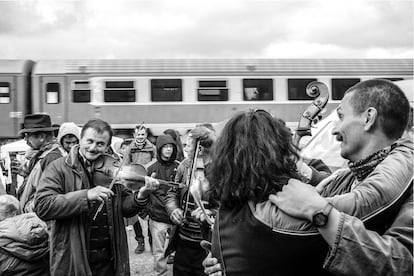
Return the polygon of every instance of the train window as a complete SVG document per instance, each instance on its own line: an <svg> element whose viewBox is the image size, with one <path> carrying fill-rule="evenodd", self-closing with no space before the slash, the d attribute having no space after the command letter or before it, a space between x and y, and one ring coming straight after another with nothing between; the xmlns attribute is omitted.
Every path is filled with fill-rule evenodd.
<svg viewBox="0 0 414 276"><path fill-rule="evenodd" d="M46 103L49 104L58 104L60 101L60 84L58 83L47 83L46 86Z"/></svg>
<svg viewBox="0 0 414 276"><path fill-rule="evenodd" d="M271 79L243 79L243 88L244 94L243 96L245 101L269 100L273 100L273 80Z"/></svg>
<svg viewBox="0 0 414 276"><path fill-rule="evenodd" d="M89 81L73 81L72 86L72 92L73 94L72 101L76 103L81 103L90 102L91 100L91 92L89 84Z"/></svg>
<svg viewBox="0 0 414 276"><path fill-rule="evenodd" d="M104 98L104 102L135 102L136 98L136 93L134 86L134 81L105 81Z"/></svg>
<svg viewBox="0 0 414 276"><path fill-rule="evenodd" d="M155 102L166 101L182 101L182 80L180 79L152 79L151 82L151 100Z"/></svg>
<svg viewBox="0 0 414 276"><path fill-rule="evenodd" d="M224 81L216 81L218 80L212 81L204 80L198 82L198 101L227 101L228 99L228 94L227 81L223 80Z"/></svg>
<svg viewBox="0 0 414 276"><path fill-rule="evenodd" d="M6 104L10 103L10 83L6 82L0 82L0 104Z"/></svg>
<svg viewBox="0 0 414 276"><path fill-rule="evenodd" d="M316 79L288 79L288 100L310 100L314 99L310 97L306 94L306 89L307 85L313 81L316 81Z"/></svg>
<svg viewBox="0 0 414 276"><path fill-rule="evenodd" d="M351 87L361 81L359 78L345 79L333 78L332 81L332 99L335 100L341 100L343 97L345 92Z"/></svg>
<svg viewBox="0 0 414 276"><path fill-rule="evenodd" d="M132 81L106 81L105 83L105 87L108 88L123 88L121 89L128 88L134 88L134 82Z"/></svg>

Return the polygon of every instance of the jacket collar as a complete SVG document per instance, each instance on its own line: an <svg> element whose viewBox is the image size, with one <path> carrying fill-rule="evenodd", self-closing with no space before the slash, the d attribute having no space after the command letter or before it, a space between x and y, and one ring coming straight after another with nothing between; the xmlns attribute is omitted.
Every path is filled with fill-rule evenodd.
<svg viewBox="0 0 414 276"><path fill-rule="evenodd" d="M84 171L81 163L79 159L79 145L77 145L73 147L72 148L71 150L65 158L65 163L74 170L78 172Z"/></svg>

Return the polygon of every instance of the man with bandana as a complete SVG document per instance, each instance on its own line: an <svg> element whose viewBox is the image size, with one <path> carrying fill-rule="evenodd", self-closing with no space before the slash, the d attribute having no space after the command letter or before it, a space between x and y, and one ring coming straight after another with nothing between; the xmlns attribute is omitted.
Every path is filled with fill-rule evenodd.
<svg viewBox="0 0 414 276"><path fill-rule="evenodd" d="M283 211L292 216L312 222L329 246L329 250L322 267L330 273L343 275L377 275L385 273L392 275L411 275L413 266L413 205L412 184L413 170L412 166L413 152L413 139L400 139L407 125L409 110L409 104L403 92L393 83L383 80L368 80L351 87L346 93L337 111L339 120L335 126L333 133L341 143L341 155L349 161L349 168L338 171L315 188L295 179L290 179L288 185L275 195L268 198ZM221 275L221 267L214 258L207 258L204 262L205 272L210 275Z"/></svg>

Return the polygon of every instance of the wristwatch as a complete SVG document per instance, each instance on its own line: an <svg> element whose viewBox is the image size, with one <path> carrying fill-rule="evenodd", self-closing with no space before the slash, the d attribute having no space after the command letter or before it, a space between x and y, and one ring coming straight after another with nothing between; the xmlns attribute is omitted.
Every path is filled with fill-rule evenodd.
<svg viewBox="0 0 414 276"><path fill-rule="evenodd" d="M328 221L328 217L333 207L333 205L329 202L328 202L323 209L320 210L314 213L312 217L312 224L316 226L317 227L321 227L326 225Z"/></svg>

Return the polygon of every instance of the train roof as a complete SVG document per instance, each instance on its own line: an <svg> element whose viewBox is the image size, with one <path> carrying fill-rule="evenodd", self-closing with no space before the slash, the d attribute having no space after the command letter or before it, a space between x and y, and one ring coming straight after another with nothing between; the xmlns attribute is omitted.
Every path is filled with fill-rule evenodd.
<svg viewBox="0 0 414 276"><path fill-rule="evenodd" d="M9 59L0 59L0 74L8 74L12 73L13 74L28 74L32 71L33 61L29 60Z"/></svg>
<svg viewBox="0 0 414 276"><path fill-rule="evenodd" d="M95 60L40 60L35 64L34 74L69 74L120 75L130 74L136 76L161 75L184 75L188 76L207 75L251 75L290 76L318 75L323 76L345 76L349 75L368 76L390 76L413 75L413 59L126 59L122 60L118 59L97 59Z"/></svg>

